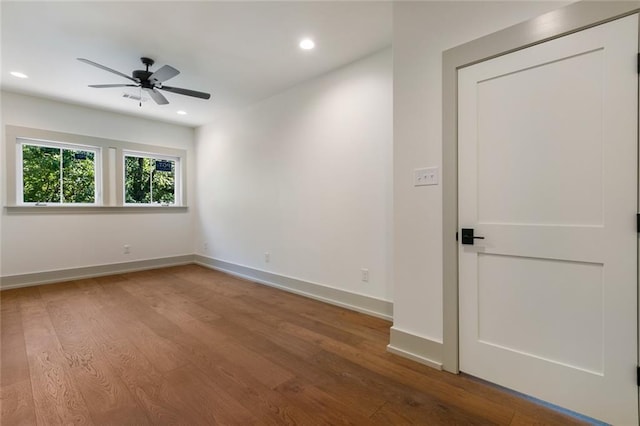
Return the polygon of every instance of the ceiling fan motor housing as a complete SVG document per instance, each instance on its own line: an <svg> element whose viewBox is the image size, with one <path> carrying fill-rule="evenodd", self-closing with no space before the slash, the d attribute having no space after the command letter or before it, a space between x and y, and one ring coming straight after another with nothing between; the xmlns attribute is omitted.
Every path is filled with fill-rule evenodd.
<svg viewBox="0 0 640 426"><path fill-rule="evenodd" d="M149 89L153 89L154 85L149 81L149 77L154 73L149 71L149 67L154 64L154 60L147 57L141 57L140 59L142 63L146 66L146 70L134 70L132 73L132 77L140 81L142 88Z"/></svg>
<svg viewBox="0 0 640 426"><path fill-rule="evenodd" d="M153 73L149 71L141 70L134 70L132 73L132 77L135 79L139 80L144 88L149 88L154 87L149 83L149 78Z"/></svg>

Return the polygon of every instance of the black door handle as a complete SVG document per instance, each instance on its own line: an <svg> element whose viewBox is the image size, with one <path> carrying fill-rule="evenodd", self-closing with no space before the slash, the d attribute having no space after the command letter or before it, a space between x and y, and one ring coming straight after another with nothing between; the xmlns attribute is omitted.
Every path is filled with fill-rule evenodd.
<svg viewBox="0 0 640 426"><path fill-rule="evenodd" d="M484 239L484 237L478 236L474 236L474 229L472 228L462 228L461 231L461 243L465 245L473 245L475 239Z"/></svg>

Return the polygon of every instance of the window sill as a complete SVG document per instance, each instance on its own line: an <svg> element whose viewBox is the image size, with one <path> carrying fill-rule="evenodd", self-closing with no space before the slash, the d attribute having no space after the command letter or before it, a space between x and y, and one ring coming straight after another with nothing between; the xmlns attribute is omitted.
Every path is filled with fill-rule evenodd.
<svg viewBox="0 0 640 426"><path fill-rule="evenodd" d="M182 213L188 211L188 206L62 206L58 205L54 206L40 206L30 205L28 206L5 206L5 211L9 214L107 214L130 213Z"/></svg>

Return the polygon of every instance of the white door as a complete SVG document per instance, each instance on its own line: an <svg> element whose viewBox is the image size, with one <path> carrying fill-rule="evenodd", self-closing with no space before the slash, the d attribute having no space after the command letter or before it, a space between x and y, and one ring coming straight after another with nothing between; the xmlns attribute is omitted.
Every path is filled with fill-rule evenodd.
<svg viewBox="0 0 640 426"><path fill-rule="evenodd" d="M578 412L616 425L638 424L637 351L637 235L635 226L638 188L638 76L636 68L638 49L638 14L461 69L458 74L459 104L459 228L473 228L477 238L474 245L459 245L460 370L470 374Z"/></svg>

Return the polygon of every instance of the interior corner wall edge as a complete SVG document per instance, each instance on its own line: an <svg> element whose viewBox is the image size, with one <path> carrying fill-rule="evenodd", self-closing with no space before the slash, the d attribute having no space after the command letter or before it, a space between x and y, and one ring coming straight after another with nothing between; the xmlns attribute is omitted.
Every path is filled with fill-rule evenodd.
<svg viewBox="0 0 640 426"><path fill-rule="evenodd" d="M144 214L136 213L52 214L10 214L3 208L2 215L2 256L1 260L3 276L23 275L48 271L81 268L93 265L117 264L159 258L169 258L193 253L193 213L190 209L180 212ZM2 92L2 158L6 151L4 125L12 125L169 147L188 150L187 163L193 165L193 146L194 132L192 128L170 124L13 93ZM193 186L194 169L188 166L187 191ZM6 205L6 182L3 177L1 185L3 207ZM130 254L124 254L123 247L126 243L130 248Z"/></svg>
<svg viewBox="0 0 640 426"><path fill-rule="evenodd" d="M237 111L196 130L197 192L197 234L196 254L229 262L280 276L286 276L386 301L392 301L390 253L392 134L392 51L388 48L294 87L249 108ZM361 269L368 269L369 281L363 282Z"/></svg>
<svg viewBox="0 0 640 426"><path fill-rule="evenodd" d="M390 352L402 356L436 369L441 370L443 359L443 343L393 326L390 330L390 342L386 349Z"/></svg>

